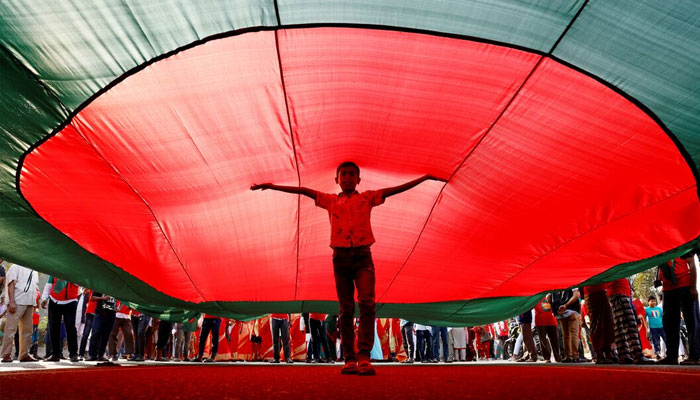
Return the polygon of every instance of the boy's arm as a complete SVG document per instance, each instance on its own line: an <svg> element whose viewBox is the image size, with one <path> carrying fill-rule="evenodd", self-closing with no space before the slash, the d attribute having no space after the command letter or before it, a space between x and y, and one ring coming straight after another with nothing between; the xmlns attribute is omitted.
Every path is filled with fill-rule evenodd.
<svg viewBox="0 0 700 400"><path fill-rule="evenodd" d="M274 190L295 194L301 194L306 196L314 200L316 200L317 191L305 187L285 186L276 185L269 183L264 183L262 184L255 184L251 186L250 190L265 190L269 189Z"/></svg>
<svg viewBox="0 0 700 400"><path fill-rule="evenodd" d="M408 182L398 186L382 189L382 197L386 198L405 191L410 189L427 180L434 180L444 182L448 182L444 179L438 178L431 175L424 175L424 176Z"/></svg>

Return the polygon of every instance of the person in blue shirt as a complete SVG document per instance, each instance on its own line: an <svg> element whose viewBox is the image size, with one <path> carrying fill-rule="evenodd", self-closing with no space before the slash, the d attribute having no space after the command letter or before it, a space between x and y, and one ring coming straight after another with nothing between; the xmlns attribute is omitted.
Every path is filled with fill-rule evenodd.
<svg viewBox="0 0 700 400"><path fill-rule="evenodd" d="M652 338L652 342L658 359L661 353L660 338L663 338L664 342L666 342L666 337L664 332L662 319L663 313L663 309L657 305L656 297L652 296L647 297L649 306L645 308L645 315L647 319Z"/></svg>

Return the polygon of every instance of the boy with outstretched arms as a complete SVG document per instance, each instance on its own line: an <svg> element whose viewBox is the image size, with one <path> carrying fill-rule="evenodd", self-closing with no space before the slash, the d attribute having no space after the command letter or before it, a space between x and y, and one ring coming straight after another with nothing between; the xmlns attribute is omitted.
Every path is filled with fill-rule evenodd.
<svg viewBox="0 0 700 400"><path fill-rule="evenodd" d="M422 177L398 186L377 190L358 192L356 188L360 181L360 169L354 162L344 162L337 167L335 181L343 191L338 194L326 194L304 187L282 186L266 183L251 186L251 190L262 190L269 189L296 194L301 194L314 199L316 206L328 210L331 227L331 241L330 245L333 249L333 261L336 289L340 307L339 327L341 332L343 351L346 362L340 373L347 374L375 375L375 372L369 360L374 340L375 302L375 276L370 247L375 241L371 230L370 219L371 208L382 204L387 197L406 191L427 180L445 181L427 174ZM357 356L354 349L355 336L353 320L355 307L353 291L357 287L360 314Z"/></svg>

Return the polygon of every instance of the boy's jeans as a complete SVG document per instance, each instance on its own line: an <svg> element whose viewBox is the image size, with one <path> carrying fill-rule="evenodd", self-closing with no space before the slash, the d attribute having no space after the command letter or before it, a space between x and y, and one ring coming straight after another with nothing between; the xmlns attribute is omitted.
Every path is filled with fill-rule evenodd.
<svg viewBox="0 0 700 400"><path fill-rule="evenodd" d="M369 246L359 246L350 248L334 248L333 257L334 273L340 313L339 318L339 328L341 333L343 353L346 361L355 361L359 357L368 360L374 343L375 303L375 271ZM358 354L356 356L354 345L355 339L354 320L353 322L355 308L354 295L354 288L357 287L359 308Z"/></svg>

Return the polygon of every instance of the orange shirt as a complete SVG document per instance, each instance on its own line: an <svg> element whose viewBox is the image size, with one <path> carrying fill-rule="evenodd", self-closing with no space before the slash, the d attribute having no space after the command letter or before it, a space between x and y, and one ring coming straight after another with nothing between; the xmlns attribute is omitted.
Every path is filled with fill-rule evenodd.
<svg viewBox="0 0 700 400"><path fill-rule="evenodd" d="M372 207L378 206L384 202L381 190L360 192L356 191L350 195L340 194L329 194L317 192L316 199L316 206L323 208L328 211L331 225L331 247L354 247L370 245L376 242L371 230L370 217Z"/></svg>

